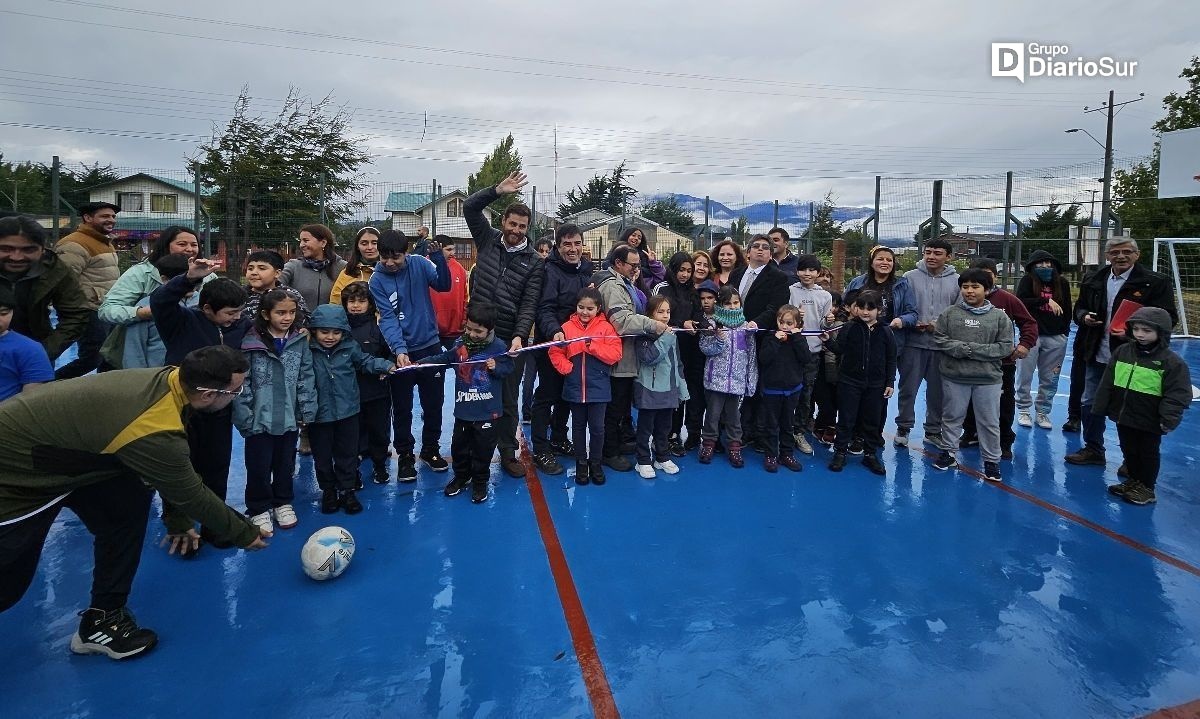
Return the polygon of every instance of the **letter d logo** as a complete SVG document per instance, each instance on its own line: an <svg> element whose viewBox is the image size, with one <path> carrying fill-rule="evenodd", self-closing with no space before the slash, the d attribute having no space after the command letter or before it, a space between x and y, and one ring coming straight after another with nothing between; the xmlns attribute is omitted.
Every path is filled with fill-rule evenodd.
<svg viewBox="0 0 1200 719"><path fill-rule="evenodd" d="M1024 45L1020 43L991 43L991 73L993 77L1014 77L1023 83L1025 80Z"/></svg>

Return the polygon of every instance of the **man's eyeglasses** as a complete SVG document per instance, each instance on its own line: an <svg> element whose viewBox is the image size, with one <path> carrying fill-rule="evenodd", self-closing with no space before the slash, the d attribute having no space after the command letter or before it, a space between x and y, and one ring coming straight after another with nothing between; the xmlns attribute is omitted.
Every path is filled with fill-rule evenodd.
<svg viewBox="0 0 1200 719"><path fill-rule="evenodd" d="M771 246L768 244L760 243L756 243L751 245L749 249L754 250L771 250Z"/></svg>
<svg viewBox="0 0 1200 719"><path fill-rule="evenodd" d="M244 383L236 390L231 390L201 387L195 388L199 391L212 392L225 395L238 396L242 395L245 387Z"/></svg>
<svg viewBox="0 0 1200 719"><path fill-rule="evenodd" d="M1128 249L1112 249L1114 250L1109 250L1105 253L1110 256L1130 256L1138 254L1138 250Z"/></svg>

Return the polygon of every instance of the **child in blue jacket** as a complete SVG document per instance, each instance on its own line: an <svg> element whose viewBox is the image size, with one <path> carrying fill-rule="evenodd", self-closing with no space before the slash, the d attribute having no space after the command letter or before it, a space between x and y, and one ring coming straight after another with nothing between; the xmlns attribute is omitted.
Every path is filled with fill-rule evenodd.
<svg viewBox="0 0 1200 719"><path fill-rule="evenodd" d="M498 429L496 421L503 413L503 379L513 371L514 365L505 343L495 337L496 310L494 306L477 303L468 306L463 332L451 349L422 359L421 364L452 365L455 381L454 425L452 439L453 478L444 488L445 497L454 497L471 484L471 502L480 504L487 499L491 461L498 443Z"/></svg>
<svg viewBox="0 0 1200 719"><path fill-rule="evenodd" d="M377 484L385 484L390 480L386 465L391 426L391 400L388 382L381 382L375 376L358 374L360 398L359 431L359 457L370 457L373 468L373 481ZM340 301L347 313L352 334L367 355L390 360L392 355L379 327L375 302L366 281L355 281L345 286L340 293Z"/></svg>
<svg viewBox="0 0 1200 719"><path fill-rule="evenodd" d="M261 295L253 327L243 339L242 350L251 365L243 391L234 404L234 425L245 438L246 487L245 491L246 511L254 525L273 532L272 515L281 529L290 529L299 522L293 506L294 492L293 485L299 427L316 420L317 403L313 361L307 333L296 328L300 312L297 300L277 288Z"/></svg>
<svg viewBox="0 0 1200 719"><path fill-rule="evenodd" d="M355 493L358 466L357 457L360 405L357 372L384 377L395 367L392 361L371 357L365 353L353 337L347 314L340 305L324 304L315 309L309 321L310 343L313 358L318 404L316 419L308 428L317 481L322 491L321 509L322 513L332 513L343 507L347 514L358 514L363 508Z"/></svg>

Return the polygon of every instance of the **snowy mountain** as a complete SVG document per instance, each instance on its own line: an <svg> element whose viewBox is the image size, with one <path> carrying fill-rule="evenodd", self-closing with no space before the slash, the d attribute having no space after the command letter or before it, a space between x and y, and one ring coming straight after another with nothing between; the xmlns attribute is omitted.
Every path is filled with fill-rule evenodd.
<svg viewBox="0 0 1200 719"><path fill-rule="evenodd" d="M732 208L716 200L710 200L710 222L724 224L732 223L742 215L746 216L749 224L773 223L774 219L774 203L770 201L762 201L740 208ZM809 220L809 209L807 203L785 203L781 202L779 206L779 225L786 227L807 227ZM648 196L649 201L673 197L680 206L691 213L698 224L704 221L704 198L678 193L660 193ZM835 207L834 219L839 222L847 222L861 220L871 215L874 209L870 207Z"/></svg>

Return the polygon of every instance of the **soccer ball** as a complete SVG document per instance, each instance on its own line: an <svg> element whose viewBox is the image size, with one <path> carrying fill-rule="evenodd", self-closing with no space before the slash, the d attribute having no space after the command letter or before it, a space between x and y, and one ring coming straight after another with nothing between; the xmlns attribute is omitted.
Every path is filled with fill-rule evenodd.
<svg viewBox="0 0 1200 719"><path fill-rule="evenodd" d="M311 535L301 550L301 561L304 572L313 579L322 581L340 576L348 567L354 554L355 546L354 537L345 529L334 525L320 529Z"/></svg>

